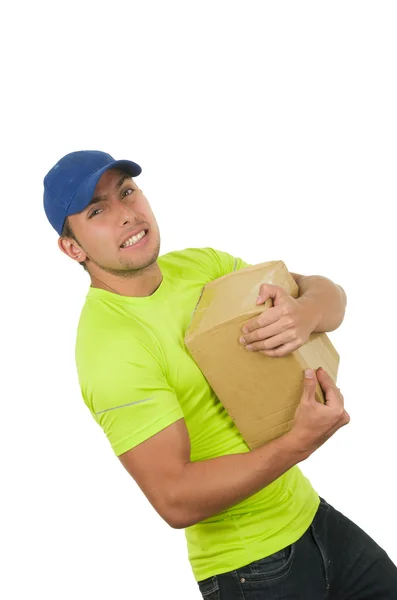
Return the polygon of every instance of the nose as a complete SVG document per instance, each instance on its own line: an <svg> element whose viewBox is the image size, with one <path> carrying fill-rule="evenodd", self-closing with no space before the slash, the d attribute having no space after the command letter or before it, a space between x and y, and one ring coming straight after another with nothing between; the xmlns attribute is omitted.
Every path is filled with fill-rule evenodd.
<svg viewBox="0 0 397 600"><path fill-rule="evenodd" d="M133 222L136 218L136 214L132 206L123 200L119 199L116 206L117 223L121 226Z"/></svg>

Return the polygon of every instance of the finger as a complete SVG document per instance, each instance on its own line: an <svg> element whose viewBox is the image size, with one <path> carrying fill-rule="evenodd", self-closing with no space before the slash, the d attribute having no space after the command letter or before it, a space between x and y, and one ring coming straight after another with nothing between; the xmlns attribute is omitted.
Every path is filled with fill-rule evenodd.
<svg viewBox="0 0 397 600"><path fill-rule="evenodd" d="M336 404L340 405L344 408L344 398L342 394L331 377L326 373L324 369L320 368L317 371L318 380L323 391L325 396L326 402L328 406Z"/></svg>
<svg viewBox="0 0 397 600"><path fill-rule="evenodd" d="M350 415L345 411L344 410L341 416L335 427L335 430L337 430L346 425L350 422Z"/></svg>
<svg viewBox="0 0 397 600"><path fill-rule="evenodd" d="M259 341L251 343L246 346L247 349L252 351L267 350L271 350L292 341L291 336L289 332L284 332L267 339L260 339Z"/></svg>
<svg viewBox="0 0 397 600"><path fill-rule="evenodd" d="M323 443L328 440L336 434L339 429L343 426L343 425L339 422L335 425L324 434L323 439Z"/></svg>
<svg viewBox="0 0 397 600"><path fill-rule="evenodd" d="M244 334L249 333L260 328L265 327L274 323L279 320L282 315L280 307L271 307L256 317L247 322L242 329Z"/></svg>
<svg viewBox="0 0 397 600"><path fill-rule="evenodd" d="M267 325L263 325L249 333L244 334L243 338L246 344L249 344L258 341L267 339L285 332L289 329L287 323L282 319L277 319L277 320Z"/></svg>
<svg viewBox="0 0 397 600"><path fill-rule="evenodd" d="M332 428L328 433L328 437L330 437L335 434L338 430L350 423L350 416L345 410L341 418Z"/></svg>
<svg viewBox="0 0 397 600"><path fill-rule="evenodd" d="M350 415L345 409L344 414L343 421L343 425L348 425L346 424L350 423L351 417L350 419Z"/></svg>
<svg viewBox="0 0 397 600"><path fill-rule="evenodd" d="M279 345L292 341L294 337L294 332L280 330L279 326L276 325L272 327L262 328L256 330L250 334L246 334L242 339L244 340L246 346L250 346L257 350L262 349L271 349L276 347Z"/></svg>
<svg viewBox="0 0 397 600"><path fill-rule="evenodd" d="M316 370L316 371L319 382L324 391L331 389L337 390L335 382L333 380L329 374L321 367Z"/></svg>
<svg viewBox="0 0 397 600"><path fill-rule="evenodd" d="M306 369L304 375L304 379L302 399L301 398L302 403L307 403L311 404L316 402L315 397L317 380L316 375L314 371L310 369Z"/></svg>
<svg viewBox="0 0 397 600"><path fill-rule="evenodd" d="M329 374L321 367L317 370L317 375L319 382L321 386L324 391L333 391L336 393L340 393L339 387L338 389L336 385L336 384Z"/></svg>
<svg viewBox="0 0 397 600"><path fill-rule="evenodd" d="M288 292L282 287L270 284L261 284L259 290L259 294L257 300L257 304L262 304L270 298L275 302L279 300L282 296L288 295Z"/></svg>
<svg viewBox="0 0 397 600"><path fill-rule="evenodd" d="M282 357L287 355L294 351L301 346L295 341L296 342L291 342L278 347L272 350L266 350L258 351L261 353L268 356L273 357Z"/></svg>

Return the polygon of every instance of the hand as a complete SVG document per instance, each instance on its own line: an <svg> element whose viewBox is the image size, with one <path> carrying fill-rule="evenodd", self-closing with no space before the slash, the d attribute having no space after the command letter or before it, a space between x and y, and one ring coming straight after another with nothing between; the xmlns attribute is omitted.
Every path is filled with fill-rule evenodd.
<svg viewBox="0 0 397 600"><path fill-rule="evenodd" d="M339 429L350 422L350 417L344 408L344 398L339 389L324 369L320 368L316 372L309 370L310 378L305 374L303 395L296 410L291 430L287 434L292 441L296 449L308 456L322 445ZM316 382L318 381L324 393L326 401L325 405L315 400Z"/></svg>
<svg viewBox="0 0 397 600"><path fill-rule="evenodd" d="M271 357L282 357L294 351L303 345L317 326L318 316L311 301L299 299L295 299L286 292L282 287L263 283L260 287L260 294L257 300L258 305L266 302L270 297L273 301L273 306L245 324L242 331L244 335L240 338L240 342L250 351L258 351Z"/></svg>

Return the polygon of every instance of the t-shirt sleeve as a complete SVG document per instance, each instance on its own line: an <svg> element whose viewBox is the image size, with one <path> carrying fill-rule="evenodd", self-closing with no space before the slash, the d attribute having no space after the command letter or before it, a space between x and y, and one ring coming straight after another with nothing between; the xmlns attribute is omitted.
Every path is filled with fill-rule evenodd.
<svg viewBox="0 0 397 600"><path fill-rule="evenodd" d="M213 259L215 270L215 274L214 279L218 278L238 270L246 268L252 266L240 258L232 255L226 252L211 248L208 248L209 253L210 252Z"/></svg>
<svg viewBox="0 0 397 600"><path fill-rule="evenodd" d="M120 455L146 440L184 416L175 392L169 385L161 366L155 356L143 346L134 343L134 350L125 356L122 351L113 354L108 350L102 357L100 353L96 353L97 359L85 375L79 375L83 398L95 419L103 430L116 455Z"/></svg>

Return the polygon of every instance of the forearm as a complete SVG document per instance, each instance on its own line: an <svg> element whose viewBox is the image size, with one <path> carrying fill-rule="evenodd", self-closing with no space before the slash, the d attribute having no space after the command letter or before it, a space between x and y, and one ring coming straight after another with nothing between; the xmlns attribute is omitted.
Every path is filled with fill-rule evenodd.
<svg viewBox="0 0 397 600"><path fill-rule="evenodd" d="M308 457L298 450L293 440L293 436L288 433L263 446L247 453L228 455L198 462L191 462L187 463L177 485L174 490L172 506L174 517L174 527L181 528L188 527L214 515L236 504L259 491L274 481L300 461L304 460Z"/></svg>
<svg viewBox="0 0 397 600"><path fill-rule="evenodd" d="M346 304L346 295L343 288L324 277L320 276L304 276L296 278L300 291L298 300L300 304L305 305L312 314L315 326L313 332L321 332L332 331L338 328L344 319Z"/></svg>

